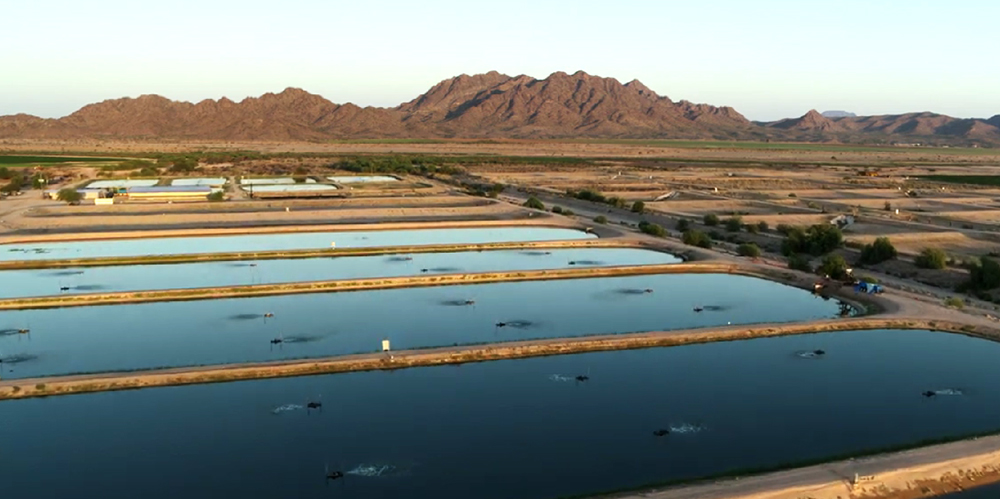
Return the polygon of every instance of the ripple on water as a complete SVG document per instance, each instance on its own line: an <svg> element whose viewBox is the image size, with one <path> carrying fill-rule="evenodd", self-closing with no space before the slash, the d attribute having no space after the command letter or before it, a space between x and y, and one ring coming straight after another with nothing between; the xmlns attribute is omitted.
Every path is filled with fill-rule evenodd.
<svg viewBox="0 0 1000 499"><path fill-rule="evenodd" d="M271 412L276 415L279 415L283 413L296 411L299 410L304 409L304 406L297 404L286 404L274 408Z"/></svg>

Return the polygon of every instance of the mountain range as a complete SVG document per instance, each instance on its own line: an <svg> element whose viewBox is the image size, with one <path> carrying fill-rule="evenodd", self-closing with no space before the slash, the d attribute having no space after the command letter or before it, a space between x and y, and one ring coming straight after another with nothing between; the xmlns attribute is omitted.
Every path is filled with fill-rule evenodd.
<svg viewBox="0 0 1000 499"><path fill-rule="evenodd" d="M225 98L194 103L174 101L155 95L108 100L86 106L60 119L46 119L24 114L0 117L0 138L148 138L227 140L305 141L356 138L660 138L746 140L801 140L831 142L913 142L1000 145L1000 114L988 120L954 118L929 112L886 116L851 116L841 111L827 117L813 110L801 117L766 123L752 122L732 108L678 101L657 94L637 80L622 84L616 79L593 76L581 71L571 74L556 72L542 80L523 75L513 77L494 72L471 76L462 75L440 82L425 93L394 108L360 107L353 104L338 104L295 87L236 102Z"/></svg>

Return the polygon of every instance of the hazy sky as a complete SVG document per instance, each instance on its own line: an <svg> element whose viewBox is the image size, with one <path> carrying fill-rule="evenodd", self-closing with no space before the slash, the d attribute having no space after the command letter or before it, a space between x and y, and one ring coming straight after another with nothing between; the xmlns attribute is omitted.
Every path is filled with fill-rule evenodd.
<svg viewBox="0 0 1000 499"><path fill-rule="evenodd" d="M27 113L51 118L68 114L84 104L111 98L153 93L188 102L224 96L237 100L294 85L337 102L391 107L416 96L437 82L461 73L473 74L493 70L542 78L555 71L581 71L625 81L637 78L657 92L673 99L732 106L751 119L768 120L800 115L810 109L843 109L866 115L929 110L961 117L987 117L1000 113L999 2L995 0L924 1L920 0L624 0L612 1L337 0L178 0L155 2L112 0L0 0L0 114Z"/></svg>

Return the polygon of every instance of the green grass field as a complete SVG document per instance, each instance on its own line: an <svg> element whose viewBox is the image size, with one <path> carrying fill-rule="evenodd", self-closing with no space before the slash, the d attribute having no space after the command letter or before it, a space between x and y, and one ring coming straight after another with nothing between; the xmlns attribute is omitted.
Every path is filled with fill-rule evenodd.
<svg viewBox="0 0 1000 499"><path fill-rule="evenodd" d="M653 147L703 149L781 150L796 151L853 152L895 152L956 155L1000 155L1000 150L985 148L964 148L873 146L807 143L736 141L711 141L656 139L579 139L566 142L576 142L610 144L623 144Z"/></svg>
<svg viewBox="0 0 1000 499"><path fill-rule="evenodd" d="M446 141L438 139L426 139L414 138L410 139L404 138L386 138L384 139L351 139L333 140L329 143L342 144L439 144L446 143Z"/></svg>
<svg viewBox="0 0 1000 499"><path fill-rule="evenodd" d="M927 175L919 177L923 180L961 184L967 184L991 186L1000 186L1000 176L980 175Z"/></svg>
<svg viewBox="0 0 1000 499"><path fill-rule="evenodd" d="M121 158L91 157L77 157L55 156L30 156L8 155L0 155L0 165L5 166L16 166L48 165L83 162L118 162L123 160Z"/></svg>

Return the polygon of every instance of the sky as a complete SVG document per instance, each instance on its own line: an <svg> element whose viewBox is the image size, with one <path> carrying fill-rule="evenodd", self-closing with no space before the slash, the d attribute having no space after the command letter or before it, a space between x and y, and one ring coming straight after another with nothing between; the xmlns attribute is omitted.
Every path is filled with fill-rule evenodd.
<svg viewBox="0 0 1000 499"><path fill-rule="evenodd" d="M930 1L916 0L570 0L513 0L486 2L467 0L281 0L178 0L155 2L113 0L0 0L4 20L0 35L0 115L26 113L46 117L62 117L91 102L150 93L192 102L225 96L235 100L297 86L338 103L395 107L448 77L491 71L542 78L556 71L588 73L628 81L637 78L653 90L672 99L731 106L752 120L771 120L802 115L810 109L851 111L863 115L931 111L959 117L989 117L1000 113L1000 71L996 51L1000 44L1000 3L995 0Z"/></svg>

